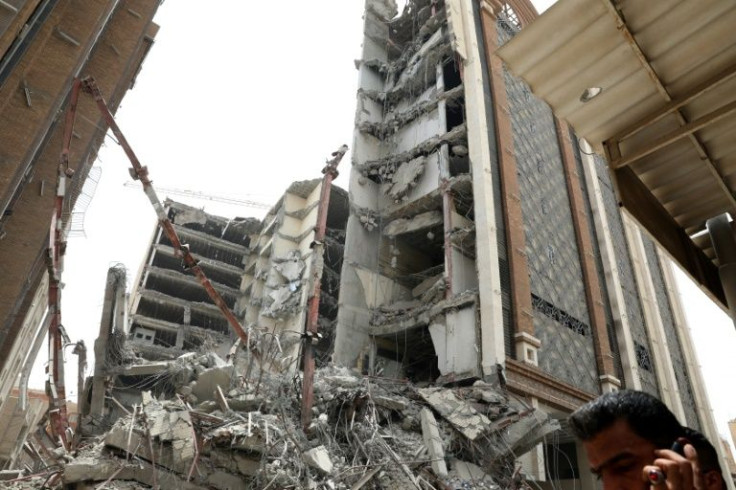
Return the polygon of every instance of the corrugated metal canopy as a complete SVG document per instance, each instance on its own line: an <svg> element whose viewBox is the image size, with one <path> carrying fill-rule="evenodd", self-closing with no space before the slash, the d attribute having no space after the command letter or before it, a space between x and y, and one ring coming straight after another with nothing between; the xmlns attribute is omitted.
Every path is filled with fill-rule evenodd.
<svg viewBox="0 0 736 490"><path fill-rule="evenodd" d="M536 95L546 101L560 118L565 120L600 153L606 155L621 204L724 309L726 302L717 272L717 260L707 234L702 234L706 220L726 212L736 215L736 200L731 189L736 188L736 8L735 0L654 0L560 0L497 52L515 75L524 79ZM600 94L583 103L582 94L586 89L601 88Z"/></svg>

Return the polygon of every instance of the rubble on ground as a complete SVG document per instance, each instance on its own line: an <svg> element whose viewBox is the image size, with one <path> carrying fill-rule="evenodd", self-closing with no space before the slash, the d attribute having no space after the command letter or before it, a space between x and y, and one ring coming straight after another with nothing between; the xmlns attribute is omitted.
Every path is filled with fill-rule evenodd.
<svg viewBox="0 0 736 490"><path fill-rule="evenodd" d="M100 435L83 439L75 454L60 458L54 471L35 477L21 477L7 482L7 488L39 488L45 479L57 477L57 486L74 489L103 488L234 489L498 489L517 488L520 471L514 455L522 454L559 426L556 422L484 381L461 387L416 386L404 380L364 376L343 368L327 367L316 371L312 424L303 431L300 422L300 378L262 372L248 379L238 375L246 361L227 362L211 353L201 355L189 354L168 364L165 379L174 391L143 392L141 400Z"/></svg>

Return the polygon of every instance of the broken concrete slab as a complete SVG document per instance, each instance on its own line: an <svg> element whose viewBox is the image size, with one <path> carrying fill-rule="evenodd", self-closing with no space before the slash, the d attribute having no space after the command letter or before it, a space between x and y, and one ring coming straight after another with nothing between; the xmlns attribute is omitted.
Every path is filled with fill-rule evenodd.
<svg viewBox="0 0 736 490"><path fill-rule="evenodd" d="M443 223L443 217L441 211L431 211L419 214L410 218L400 218L392 221L384 228L383 235L389 237L397 236L440 225Z"/></svg>
<svg viewBox="0 0 736 490"><path fill-rule="evenodd" d="M518 420L506 429L504 437L503 453L499 454L502 456L509 456L526 453L534 447L548 435L560 429L560 425L558 421L549 417L546 413L538 409L534 409L520 415Z"/></svg>
<svg viewBox="0 0 736 490"><path fill-rule="evenodd" d="M261 469L261 455L256 453L255 455L227 448L212 450L209 454L210 460L215 467L224 469L233 473L238 473L245 476L256 476Z"/></svg>
<svg viewBox="0 0 736 490"><path fill-rule="evenodd" d="M426 157L420 156L398 166L395 172L391 177L390 184L386 187L385 192L392 200L396 201L402 198L415 186L418 179L424 172Z"/></svg>
<svg viewBox="0 0 736 490"><path fill-rule="evenodd" d="M457 397L452 391L439 388L426 388L417 390L420 396L428 403L444 418L449 422L468 439L473 441L490 429L490 420L484 415L480 413L472 407L470 403Z"/></svg>
<svg viewBox="0 0 736 490"><path fill-rule="evenodd" d="M164 372L170 367L170 362L162 361L164 362L150 362L142 364L132 365L126 365L115 372L125 376L143 376L152 375Z"/></svg>
<svg viewBox="0 0 736 490"><path fill-rule="evenodd" d="M159 467L154 467L145 461L139 460L132 462L116 459L84 458L78 458L64 466L63 481L65 485L79 484L86 482L103 482L112 477L117 480L123 481L128 480L138 482L152 488L155 481L161 490L206 490L206 487L189 482L174 473L168 472Z"/></svg>
<svg viewBox="0 0 736 490"><path fill-rule="evenodd" d="M318 470L324 474L330 474L333 468L333 464L328 451L324 446L319 446L303 453L304 462L313 468Z"/></svg>
<svg viewBox="0 0 736 490"><path fill-rule="evenodd" d="M225 365L223 366L210 368L201 372L192 386L192 393L199 400L215 400L215 391L218 386L224 390L229 390L234 371L234 365Z"/></svg>
<svg viewBox="0 0 736 490"><path fill-rule="evenodd" d="M374 395L372 398L373 402L378 406L392 410L401 412L405 410L409 407L409 401L403 398L392 397L379 395Z"/></svg>
<svg viewBox="0 0 736 490"><path fill-rule="evenodd" d="M249 488L246 484L240 477L221 471L217 471L207 477L207 482L210 487L219 490L246 490Z"/></svg>
<svg viewBox="0 0 736 490"><path fill-rule="evenodd" d="M453 458L450 461L451 472L452 476L447 482L453 485L453 488L465 488L488 489L498 490L500 488L493 479L491 475L487 474L481 467L475 464Z"/></svg>
<svg viewBox="0 0 736 490"><path fill-rule="evenodd" d="M441 273L434 276L428 278L424 280L412 290L412 295L414 298L418 298L422 296L426 292L432 288L436 283L444 278L444 273Z"/></svg>
<svg viewBox="0 0 736 490"><path fill-rule="evenodd" d="M494 386L481 380L478 380L472 385L471 396L480 401L487 403L499 405L508 403L508 398L504 395L498 392Z"/></svg>
<svg viewBox="0 0 736 490"><path fill-rule="evenodd" d="M436 419L432 413L428 408L423 408L420 413L422 432L425 445L428 451L432 469L437 476L444 477L448 475L447 465L445 461L445 455Z"/></svg>

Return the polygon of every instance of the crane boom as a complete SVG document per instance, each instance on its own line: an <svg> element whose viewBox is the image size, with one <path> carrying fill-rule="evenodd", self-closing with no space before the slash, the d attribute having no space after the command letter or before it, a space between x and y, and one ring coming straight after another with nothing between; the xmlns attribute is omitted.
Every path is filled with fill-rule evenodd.
<svg viewBox="0 0 736 490"><path fill-rule="evenodd" d="M200 199L244 206L253 208L264 209L270 209L271 205L261 202L215 194L211 194L203 192L169 187L165 187L157 185L156 189L164 193L171 195L190 197ZM134 181L128 181L123 184L126 187L134 188L140 187L140 185Z"/></svg>

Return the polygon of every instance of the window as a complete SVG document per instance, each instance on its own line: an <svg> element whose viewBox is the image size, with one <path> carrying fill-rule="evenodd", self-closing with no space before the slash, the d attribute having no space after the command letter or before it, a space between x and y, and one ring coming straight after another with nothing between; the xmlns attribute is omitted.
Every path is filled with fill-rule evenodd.
<svg viewBox="0 0 736 490"><path fill-rule="evenodd" d="M558 480L579 479L579 473L576 444L573 442L565 442L567 443L547 444L544 445L545 468L546 475L548 480Z"/></svg>

